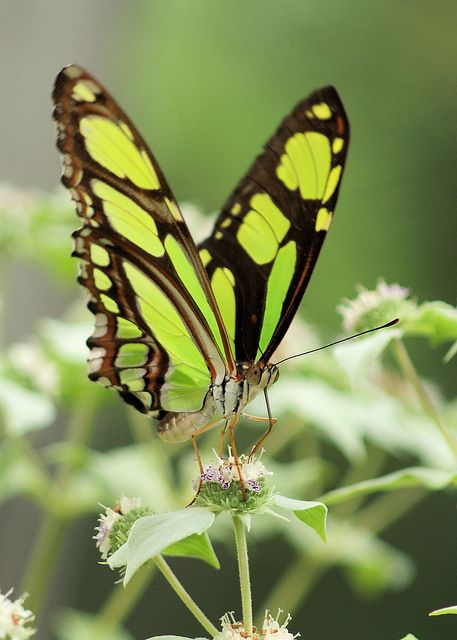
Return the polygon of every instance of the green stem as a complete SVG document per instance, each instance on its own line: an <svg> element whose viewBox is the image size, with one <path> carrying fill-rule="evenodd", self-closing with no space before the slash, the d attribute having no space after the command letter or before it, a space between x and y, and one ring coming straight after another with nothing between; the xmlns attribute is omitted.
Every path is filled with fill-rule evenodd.
<svg viewBox="0 0 457 640"><path fill-rule="evenodd" d="M158 569L159 569L169 584L183 603L209 634L213 637L219 633L219 631L211 622L195 602L179 580L163 557L164 556L158 555L153 560Z"/></svg>
<svg viewBox="0 0 457 640"><path fill-rule="evenodd" d="M253 628L252 601L247 543L243 522L239 516L233 515L233 519L239 574L241 597L243 622L244 628L248 636L252 636Z"/></svg>
<svg viewBox="0 0 457 640"><path fill-rule="evenodd" d="M27 605L36 615L39 610L44 599L57 555L61 543L66 529L67 522L60 514L48 511L44 517L24 579L22 591L28 593Z"/></svg>
<svg viewBox="0 0 457 640"><path fill-rule="evenodd" d="M42 524L31 557L27 566L22 590L29 593L28 606L38 615L49 585L50 579L66 529L70 521L70 515L66 513L65 504L65 490L74 469L74 462L64 462L58 467L55 479L48 494L43 501L45 508ZM83 445L89 438L92 422L91 418L96 404L96 394L91 391L85 393L81 402L75 401L75 408L68 421L67 434L67 441L77 445Z"/></svg>
<svg viewBox="0 0 457 640"><path fill-rule="evenodd" d="M89 637L93 640L104 640L113 636L115 631L126 619L144 592L156 570L156 566L152 564L143 566L142 570L137 572L126 588L117 584L97 616L90 630Z"/></svg>
<svg viewBox="0 0 457 640"><path fill-rule="evenodd" d="M398 337L391 341L391 347L397 362L399 366L406 378L414 388L424 411L437 426L453 453L457 456L457 441L444 422L440 414L434 405L415 368L403 343Z"/></svg>

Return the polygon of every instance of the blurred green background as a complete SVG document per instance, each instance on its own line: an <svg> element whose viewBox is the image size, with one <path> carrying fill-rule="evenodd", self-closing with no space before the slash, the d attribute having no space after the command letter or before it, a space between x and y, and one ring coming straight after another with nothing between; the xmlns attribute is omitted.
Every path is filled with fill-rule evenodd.
<svg viewBox="0 0 457 640"><path fill-rule="evenodd" d="M342 97L352 125L351 149L336 218L302 307L305 317L331 338L339 328L335 307L342 297L353 295L356 283L372 288L378 277L408 286L421 301L439 299L455 305L456 290L455 153L455 78L457 5L453 0L431 3L427 0L380 1L264 0L160 0L125 2L118 0L40 0L2 0L0 7L1 140L0 179L21 188L56 190L61 167L55 148L49 95L56 72L71 61L83 65L109 88L149 142L179 201L190 201L209 213L216 211L278 123L298 100L321 85L334 84ZM407 593L385 595L382 601L358 602L338 575L328 575L296 622L304 637L317 637L319 620L325 615L329 638L366 638L372 625L384 625L387 639L414 629L416 615L421 617L421 638L456 637L448 620L428 622L424 616L429 609L446 603L455 587L456 556L447 565L445 557L453 548L432 549L438 570L431 562L433 510L447 509L452 502L443 498L410 519L401 531L389 531L395 542L419 558L418 582ZM71 298L81 295L76 283L72 292L52 286L37 269L19 263L10 275L5 324L6 341L18 340L34 330L34 320L41 315L59 315ZM58 577L78 606L90 608L101 598L109 578L93 571L97 556L87 540L87 576L81 574L81 558L75 559L70 545ZM1 552L17 558L0 577L3 590L16 583L27 550L6 521L20 512L8 507L2 521L5 539ZM446 349L431 352L415 345L414 355L421 372L440 379L449 396L455 391L456 364L443 369L440 359ZM176 609L163 584L156 584L145 600L143 611L158 602L158 628L167 633L166 616ZM266 546L253 554L253 567L263 564L262 578L272 580L279 563ZM132 627L140 638L147 632L140 607ZM405 627L389 626L389 620L400 607L405 613ZM197 584L193 591L205 598L205 584ZM58 588L52 597L61 600Z"/></svg>

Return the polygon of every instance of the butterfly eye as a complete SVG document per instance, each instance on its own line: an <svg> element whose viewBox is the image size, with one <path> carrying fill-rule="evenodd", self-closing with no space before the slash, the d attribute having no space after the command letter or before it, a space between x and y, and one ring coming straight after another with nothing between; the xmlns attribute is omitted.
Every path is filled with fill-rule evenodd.
<svg viewBox="0 0 457 640"><path fill-rule="evenodd" d="M249 384L255 386L259 384L260 382L262 373L260 367L257 365L253 365L248 371L246 375L246 379L248 383Z"/></svg>

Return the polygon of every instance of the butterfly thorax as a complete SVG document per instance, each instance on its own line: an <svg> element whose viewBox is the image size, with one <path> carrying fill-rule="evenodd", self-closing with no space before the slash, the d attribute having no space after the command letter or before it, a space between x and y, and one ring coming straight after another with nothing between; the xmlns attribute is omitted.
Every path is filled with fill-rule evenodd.
<svg viewBox="0 0 457 640"><path fill-rule="evenodd" d="M235 414L241 414L246 405L262 391L276 382L279 376L279 369L272 364L242 362L237 364L237 372L236 377L227 375L222 384L213 384L206 395L203 406L200 411L184 412L169 412L165 414L158 424L157 430L161 438L167 441L179 442L189 440L196 432L230 419Z"/></svg>

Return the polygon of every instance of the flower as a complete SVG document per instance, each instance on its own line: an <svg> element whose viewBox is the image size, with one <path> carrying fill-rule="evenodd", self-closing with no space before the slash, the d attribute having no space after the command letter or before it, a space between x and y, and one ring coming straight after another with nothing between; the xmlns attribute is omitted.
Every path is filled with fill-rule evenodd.
<svg viewBox="0 0 457 640"><path fill-rule="evenodd" d="M201 488L195 503L201 506L206 506L215 511L227 510L240 512L255 511L259 512L270 500L272 492L265 486L265 477L272 474L259 459L242 454L237 459L230 453L229 458L222 458L218 456L216 461L208 466L194 484L195 489ZM241 487L240 476L241 476L243 488Z"/></svg>
<svg viewBox="0 0 457 640"><path fill-rule="evenodd" d="M398 317L410 317L416 309L415 301L405 299L410 295L410 290L397 284L386 284L384 280L379 280L375 289L370 291L360 285L357 287L358 295L354 300L344 299L342 304L338 306L337 311L343 316L343 326L346 332L363 331L385 323Z"/></svg>
<svg viewBox="0 0 457 640"><path fill-rule="evenodd" d="M142 516L151 514L154 511L149 507L145 507L141 506L141 498L137 497L129 497L122 495L114 508L105 507L105 513L100 515L96 529L96 534L94 537L97 547L101 553L102 559L106 559L126 542L131 528L136 520Z"/></svg>
<svg viewBox="0 0 457 640"><path fill-rule="evenodd" d="M253 628L252 634L247 633L242 623L235 620L233 612L226 613L221 619L222 631L213 640L274 640L293 640L301 634L293 634L286 628L291 619L291 615L287 615L283 623L279 624L279 618L283 611L279 610L276 619L272 617L268 610L265 613L261 629Z"/></svg>
<svg viewBox="0 0 457 640"><path fill-rule="evenodd" d="M27 625L34 619L33 611L28 610L23 607L23 602L28 595L24 594L13 602L9 597L12 592L12 589L5 594L0 593L0 640L24 640L31 637L35 633L35 629Z"/></svg>

